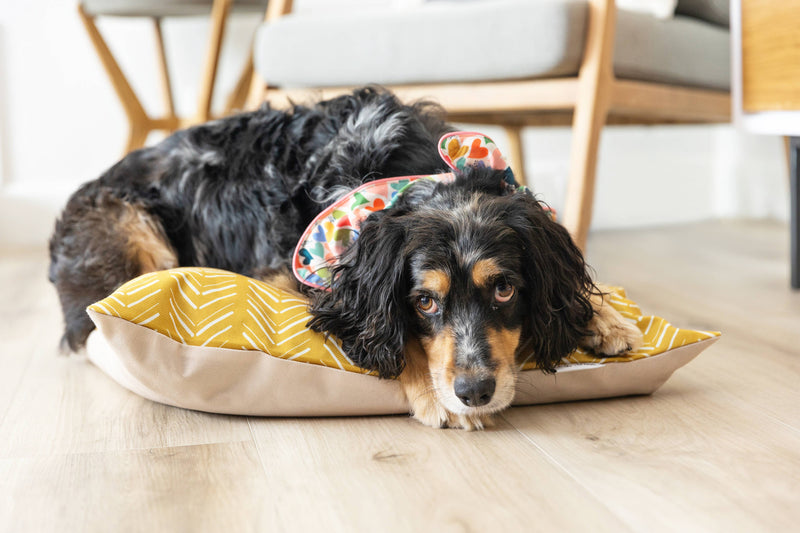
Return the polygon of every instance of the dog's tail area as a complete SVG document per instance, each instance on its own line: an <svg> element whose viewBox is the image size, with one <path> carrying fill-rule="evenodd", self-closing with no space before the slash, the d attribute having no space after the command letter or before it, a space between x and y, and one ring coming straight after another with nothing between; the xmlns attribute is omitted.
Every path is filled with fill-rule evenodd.
<svg viewBox="0 0 800 533"><path fill-rule="evenodd" d="M142 206L122 199L93 182L75 192L57 223L50 241L50 257L49 278L58 291L66 328L60 345L64 351L77 351L83 347L94 326L86 312L86 307L106 297L124 283L144 273L177 266L177 255L167 239L161 223Z"/></svg>

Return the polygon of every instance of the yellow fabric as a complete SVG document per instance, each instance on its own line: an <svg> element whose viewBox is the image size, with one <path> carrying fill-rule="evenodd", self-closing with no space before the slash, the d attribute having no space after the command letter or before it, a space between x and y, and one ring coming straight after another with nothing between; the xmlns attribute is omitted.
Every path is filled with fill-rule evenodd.
<svg viewBox="0 0 800 533"><path fill-rule="evenodd" d="M89 309L99 313L119 317L167 336L173 340L187 345L262 351L275 357L337 368L353 372L366 373L363 369L355 366L342 350L339 340L312 331L305 326L310 319L306 302L291 294L260 281L226 271L207 268L180 268L145 274L125 284L108 297L92 305Z"/></svg>
<svg viewBox="0 0 800 533"><path fill-rule="evenodd" d="M126 283L111 295L89 307L91 311L121 318L149 329L186 345L261 351L275 357L361 373L368 373L354 364L343 351L338 340L310 330L306 326L311 317L304 301L291 294L254 279L220 270L205 268L180 268L146 274ZM719 333L678 329L659 317L643 316L638 306L626 298L624 290L616 287L609 303L627 318L635 322L644 334L645 344L641 349L620 357L602 358L578 350L564 360L566 364L630 361L647 357L718 335ZM535 369L535 363L524 364L523 369Z"/></svg>

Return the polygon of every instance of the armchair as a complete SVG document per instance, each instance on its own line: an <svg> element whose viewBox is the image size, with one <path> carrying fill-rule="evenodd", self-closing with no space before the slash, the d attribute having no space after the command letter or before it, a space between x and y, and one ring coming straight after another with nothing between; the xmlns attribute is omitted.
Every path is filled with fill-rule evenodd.
<svg viewBox="0 0 800 533"><path fill-rule="evenodd" d="M573 125L570 168L563 222L581 248L585 248L592 212L600 132L605 124L642 124L728 122L730 118L728 29L688 15L661 20L649 15L618 10L613 0L486 0L467 2L429 1L409 9L345 13L334 16L317 16L292 13L292 0L271 0L254 45L254 65L261 78L251 89L251 104L266 99L274 106L286 105L289 99L302 101L312 95L330 97L365 83L379 83L392 89L403 99L433 98L446 108L449 120L503 125L511 145L506 149L516 174L523 179L522 127L530 125ZM707 0L680 0L696 4Z"/></svg>

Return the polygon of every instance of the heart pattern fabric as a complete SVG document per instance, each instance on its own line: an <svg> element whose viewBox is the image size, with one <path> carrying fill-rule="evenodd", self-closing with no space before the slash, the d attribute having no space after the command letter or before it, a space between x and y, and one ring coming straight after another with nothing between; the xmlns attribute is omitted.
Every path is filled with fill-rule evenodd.
<svg viewBox="0 0 800 533"><path fill-rule="evenodd" d="M296 248L293 260L293 272L299 281L309 286L320 289L329 289L332 279L331 268L337 264L339 258L350 245L357 240L361 223L374 212L390 207L405 190L418 180L430 180L446 183L456 180L454 172L440 174L394 177L377 180L361 185L328 207L313 220L301 237ZM439 153L446 164L455 170L462 170L468 166L478 166L506 170L506 182L515 187L513 175L500 151L489 137L477 132L455 132L443 136L438 143Z"/></svg>

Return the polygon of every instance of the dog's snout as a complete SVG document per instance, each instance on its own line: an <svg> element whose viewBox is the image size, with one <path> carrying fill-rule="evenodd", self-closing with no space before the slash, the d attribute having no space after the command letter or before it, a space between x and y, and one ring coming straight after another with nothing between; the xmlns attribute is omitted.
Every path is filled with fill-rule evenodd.
<svg viewBox="0 0 800 533"><path fill-rule="evenodd" d="M494 377L481 377L465 375L460 375L454 379L454 392L461 402L470 407L476 407L485 405L490 402L495 391L496 383Z"/></svg>

